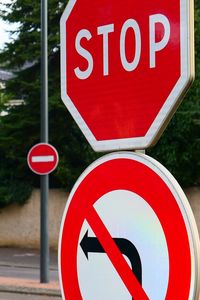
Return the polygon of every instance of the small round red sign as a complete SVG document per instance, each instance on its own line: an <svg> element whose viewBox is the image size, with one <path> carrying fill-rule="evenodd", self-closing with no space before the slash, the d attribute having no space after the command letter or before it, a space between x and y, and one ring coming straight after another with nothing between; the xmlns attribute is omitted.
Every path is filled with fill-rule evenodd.
<svg viewBox="0 0 200 300"><path fill-rule="evenodd" d="M27 161L30 168L33 172L39 175L46 175L54 171L57 166L59 159L57 151L52 145L44 143L39 143L32 147L29 152L27 157Z"/></svg>

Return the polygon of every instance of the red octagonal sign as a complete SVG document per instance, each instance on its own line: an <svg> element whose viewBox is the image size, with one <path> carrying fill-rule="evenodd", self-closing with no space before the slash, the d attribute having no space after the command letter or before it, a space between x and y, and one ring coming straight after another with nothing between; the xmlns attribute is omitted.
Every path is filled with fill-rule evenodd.
<svg viewBox="0 0 200 300"><path fill-rule="evenodd" d="M70 0L61 19L61 81L62 99L93 148L97 151L110 150L147 148L155 142L164 129L192 80L194 71L193 56L192 4L191 0L177 0L163 1L159 0L145 1L127 0L124 4L120 1L108 0L95 1L85 0Z"/></svg>

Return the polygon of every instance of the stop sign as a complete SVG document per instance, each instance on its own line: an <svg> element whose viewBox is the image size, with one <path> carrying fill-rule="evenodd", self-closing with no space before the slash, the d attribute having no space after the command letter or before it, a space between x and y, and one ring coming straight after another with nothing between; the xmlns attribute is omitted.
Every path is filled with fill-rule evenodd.
<svg viewBox="0 0 200 300"><path fill-rule="evenodd" d="M155 143L179 104L182 97L192 81L194 72L193 59L192 1L186 0L160 1L162 0L146 1L127 0L123 6L121 1L109 0L94 1L86 0L70 0L61 18L61 85L62 99L91 145L96 151L126 149L138 149L146 148Z"/></svg>

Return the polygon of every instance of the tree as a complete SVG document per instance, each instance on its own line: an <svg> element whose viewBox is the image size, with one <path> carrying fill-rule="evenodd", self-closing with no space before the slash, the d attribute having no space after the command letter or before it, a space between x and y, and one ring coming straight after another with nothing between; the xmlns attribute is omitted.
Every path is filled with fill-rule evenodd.
<svg viewBox="0 0 200 300"><path fill-rule="evenodd" d="M29 149L36 143L40 141L40 6L38 1L24 0L13 0L10 4L6 5L4 10L0 11L0 17L11 23L20 22L11 42L7 43L0 55L0 67L12 70L14 74L13 78L7 82L5 94L14 99L23 99L24 105L9 108L9 115L0 118L0 206L15 202L23 202L29 195L34 186L39 186L39 177L31 173L26 162L26 157ZM50 142L57 148L60 158L59 166L50 178L51 187L63 187L70 190L76 179L89 164L99 156L90 147L67 111L60 99L60 85L59 20L67 1L49 0L49 34L48 38L49 46L49 123ZM175 176L182 184L186 185L198 183L200 171L200 161L199 157L200 143L199 135L200 131L200 79L200 60L199 56L200 50L200 6L198 1L196 0L195 18L196 22L196 62L197 78L192 88L157 145L147 152L163 163Z"/></svg>
<svg viewBox="0 0 200 300"><path fill-rule="evenodd" d="M200 149L200 2L197 0L195 2L195 41L196 77L194 83L177 111L157 145L147 153L153 156L166 166L174 175L177 180L184 186L188 186L200 183L200 155L199 157Z"/></svg>
<svg viewBox="0 0 200 300"><path fill-rule="evenodd" d="M24 105L15 107L10 107L8 116L1 117L0 128L0 148L1 153L0 176L0 206L16 201L22 202L29 196L33 186L39 186L39 179L37 175L32 174L27 165L26 158L29 149L36 143L40 141L40 7L39 2L27 0L17 0L5 6L8 8L1 12L1 17L5 20L12 23L20 21L19 27L14 34L18 36L11 42L7 44L5 48L0 54L1 67L8 69L14 70L14 77L7 82L6 93L10 95L15 99L24 99ZM64 187L69 190L72 186L75 180L86 166L98 156L91 149L62 103L60 99L59 42L59 23L60 17L66 3L66 1L49 0L49 35L48 39L49 45L49 124L50 141L57 149L60 156L60 162L58 168L50 178L50 183L52 187ZM17 195L15 191L20 191Z"/></svg>

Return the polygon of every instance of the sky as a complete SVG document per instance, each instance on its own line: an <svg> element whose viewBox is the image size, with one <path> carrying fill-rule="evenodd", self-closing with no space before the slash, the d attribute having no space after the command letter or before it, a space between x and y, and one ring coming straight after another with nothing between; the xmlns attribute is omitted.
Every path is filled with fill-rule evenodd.
<svg viewBox="0 0 200 300"><path fill-rule="evenodd" d="M7 31L12 29L13 27L6 23L1 20L0 21L0 49L2 49L5 43L8 42L10 37L9 38L9 33Z"/></svg>
<svg viewBox="0 0 200 300"><path fill-rule="evenodd" d="M0 19L0 49L3 49L4 44L9 41L10 37L10 35L8 31L11 30L17 29L16 28L17 25L13 25L13 24L11 25L5 22ZM12 0L0 0L0 2L4 3L8 3ZM2 7L1 3L0 5L0 9Z"/></svg>

